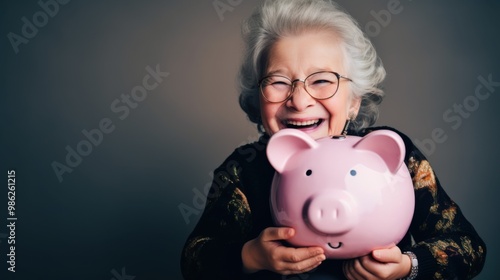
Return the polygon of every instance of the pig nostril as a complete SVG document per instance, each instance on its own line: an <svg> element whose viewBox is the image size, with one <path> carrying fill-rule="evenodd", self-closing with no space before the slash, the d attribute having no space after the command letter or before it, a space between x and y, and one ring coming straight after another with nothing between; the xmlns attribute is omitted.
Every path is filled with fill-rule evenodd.
<svg viewBox="0 0 500 280"><path fill-rule="evenodd" d="M309 228L317 232L324 234L341 234L351 230L353 226L357 223L358 218L358 214L356 210L356 203L349 194L341 191L333 191L326 194L322 193L312 197L305 203L302 214Z"/></svg>
<svg viewBox="0 0 500 280"><path fill-rule="evenodd" d="M337 220L339 217L339 211L338 209L334 209L329 211L327 209L326 213L326 217L325 214L325 210L323 209L319 209L318 214L317 214L319 219L322 219L330 217L331 218L335 220Z"/></svg>
<svg viewBox="0 0 500 280"><path fill-rule="evenodd" d="M338 210L336 209L332 211L332 215L333 219L337 219L338 217Z"/></svg>

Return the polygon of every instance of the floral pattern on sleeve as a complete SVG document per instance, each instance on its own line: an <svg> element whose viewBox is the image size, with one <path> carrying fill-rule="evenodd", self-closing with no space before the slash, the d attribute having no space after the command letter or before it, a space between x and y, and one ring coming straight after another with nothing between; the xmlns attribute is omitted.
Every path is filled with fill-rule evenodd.
<svg viewBox="0 0 500 280"><path fill-rule="evenodd" d="M427 261L428 266L423 259L424 265L420 271L418 279L471 279L481 271L486 253L485 245L472 226L465 218L454 201L450 199L441 186L429 162L416 150L409 155L408 167L413 180L416 197L415 215L412 224L411 232L416 241L413 250L424 249L435 261Z"/></svg>

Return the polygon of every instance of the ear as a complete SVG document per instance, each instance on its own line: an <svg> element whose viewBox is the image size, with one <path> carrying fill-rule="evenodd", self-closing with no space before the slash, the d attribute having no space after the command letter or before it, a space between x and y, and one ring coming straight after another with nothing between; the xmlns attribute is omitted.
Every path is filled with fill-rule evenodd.
<svg viewBox="0 0 500 280"><path fill-rule="evenodd" d="M404 161L405 151L406 153L404 142L398 134L392 131L388 130L377 130L366 135L354 145L354 149L371 151L379 155L383 159L391 173L395 174L400 168Z"/></svg>
<svg viewBox="0 0 500 280"><path fill-rule="evenodd" d="M268 159L271 164L277 172L282 173L288 160L295 154L302 151L315 148L319 146L319 145L315 140L305 133L301 131L294 129L282 129L275 134L271 137L267 146L267 153Z"/></svg>

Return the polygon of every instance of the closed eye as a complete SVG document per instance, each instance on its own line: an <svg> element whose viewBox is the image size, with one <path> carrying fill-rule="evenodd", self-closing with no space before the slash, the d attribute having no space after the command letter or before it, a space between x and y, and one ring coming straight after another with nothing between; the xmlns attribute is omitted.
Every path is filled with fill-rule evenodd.
<svg viewBox="0 0 500 280"><path fill-rule="evenodd" d="M269 84L274 88L274 89L282 91L288 91L290 89L291 85L285 82L279 81Z"/></svg>
<svg viewBox="0 0 500 280"><path fill-rule="evenodd" d="M327 89L333 86L335 86L335 82L329 80L323 79L319 79L311 82L308 86L310 88L316 90Z"/></svg>
<svg viewBox="0 0 500 280"><path fill-rule="evenodd" d="M313 84L321 84L328 83L326 84L331 84L334 82L327 80L316 80L311 83Z"/></svg>
<svg viewBox="0 0 500 280"><path fill-rule="evenodd" d="M290 86L290 84L286 82L282 81L275 81L271 83L270 84L270 85L275 86Z"/></svg>

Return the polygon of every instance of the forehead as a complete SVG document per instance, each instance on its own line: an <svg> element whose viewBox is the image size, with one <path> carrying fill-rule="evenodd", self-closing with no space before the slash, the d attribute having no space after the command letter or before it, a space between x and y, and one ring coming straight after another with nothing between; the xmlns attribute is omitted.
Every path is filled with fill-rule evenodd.
<svg viewBox="0 0 500 280"><path fill-rule="evenodd" d="M345 69L344 64L344 53L341 38L333 32L327 31L308 31L293 35L288 35L280 38L270 48L268 55L266 71L267 74L306 74L322 70L341 72Z"/></svg>

